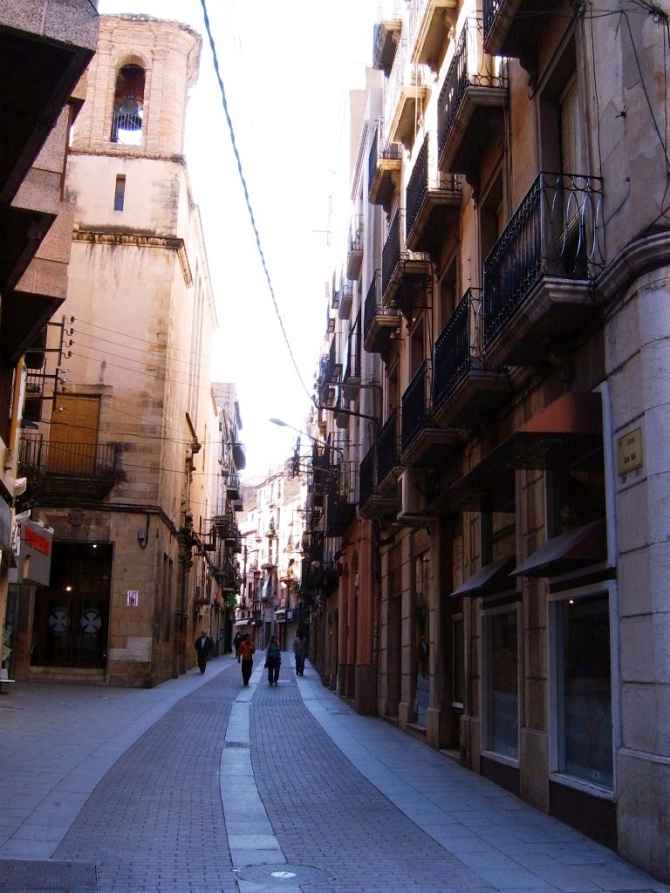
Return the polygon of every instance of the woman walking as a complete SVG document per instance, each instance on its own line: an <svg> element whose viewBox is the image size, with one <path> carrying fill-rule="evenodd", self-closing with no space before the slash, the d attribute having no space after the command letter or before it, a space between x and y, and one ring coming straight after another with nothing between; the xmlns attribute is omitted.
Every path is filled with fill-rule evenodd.
<svg viewBox="0 0 670 893"><path fill-rule="evenodd" d="M279 672L281 664L281 650L276 636L273 635L266 651L266 660L265 665L268 670L268 681L270 685L276 684L278 681Z"/></svg>

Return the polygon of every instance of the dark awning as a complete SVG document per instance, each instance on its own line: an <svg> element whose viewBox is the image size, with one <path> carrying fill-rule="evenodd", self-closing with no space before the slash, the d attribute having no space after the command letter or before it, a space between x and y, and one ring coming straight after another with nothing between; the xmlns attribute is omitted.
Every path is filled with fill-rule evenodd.
<svg viewBox="0 0 670 893"><path fill-rule="evenodd" d="M474 574L450 595L453 599L461 596L474 597L496 593L507 592L516 588L516 582L510 575L516 562L515 555L504 557L485 566Z"/></svg>
<svg viewBox="0 0 670 893"><path fill-rule="evenodd" d="M514 472L518 469L539 469L562 470L573 468L587 470L602 467L602 409L600 393L590 392L575 392L562 395L533 417L489 453L465 475L448 488L442 499L446 507L456 510L493 511L514 512Z"/></svg>
<svg viewBox="0 0 670 893"><path fill-rule="evenodd" d="M600 519L573 531L560 535L549 540L510 573L515 576L542 577L554 576L584 568L607 560L607 529L605 519Z"/></svg>

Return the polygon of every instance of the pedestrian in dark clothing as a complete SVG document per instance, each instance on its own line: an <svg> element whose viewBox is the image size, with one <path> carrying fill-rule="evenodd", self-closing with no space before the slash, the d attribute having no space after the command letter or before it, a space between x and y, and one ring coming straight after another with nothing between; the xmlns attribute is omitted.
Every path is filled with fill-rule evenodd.
<svg viewBox="0 0 670 893"><path fill-rule="evenodd" d="M293 641L293 650L295 657L296 674L299 676L304 676L304 666L308 651L308 642L301 630Z"/></svg>
<svg viewBox="0 0 670 893"><path fill-rule="evenodd" d="M265 665L268 670L268 681L270 685L276 684L278 681L279 672L281 664L281 649L276 636L272 636L266 652L266 660Z"/></svg>
<svg viewBox="0 0 670 893"><path fill-rule="evenodd" d="M238 662L240 662L240 653L239 651L240 645L244 638L244 633L239 629L233 640L233 644L235 651L235 656Z"/></svg>
<svg viewBox="0 0 670 893"><path fill-rule="evenodd" d="M208 636L205 630L203 630L201 636L195 641L195 647L197 655L197 663L200 670L201 674L205 674L207 659L211 650L214 646L214 640Z"/></svg>
<svg viewBox="0 0 670 893"><path fill-rule="evenodd" d="M247 632L239 646L243 684L247 687L253 668L253 655L255 651L255 647L252 642L251 635Z"/></svg>

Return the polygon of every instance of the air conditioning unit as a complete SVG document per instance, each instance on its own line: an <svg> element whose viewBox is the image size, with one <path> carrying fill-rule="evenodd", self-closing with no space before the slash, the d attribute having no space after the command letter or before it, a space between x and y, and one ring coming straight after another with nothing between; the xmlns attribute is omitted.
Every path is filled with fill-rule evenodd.
<svg viewBox="0 0 670 893"><path fill-rule="evenodd" d="M426 486L426 472L420 469L406 468L401 474L399 480L401 510L397 517L398 522L410 525L417 524L426 524L432 514L427 509Z"/></svg>

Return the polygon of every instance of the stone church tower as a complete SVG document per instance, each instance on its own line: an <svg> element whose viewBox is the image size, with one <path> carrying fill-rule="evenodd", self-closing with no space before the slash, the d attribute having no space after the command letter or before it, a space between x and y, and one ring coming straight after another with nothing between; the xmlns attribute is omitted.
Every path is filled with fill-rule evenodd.
<svg viewBox="0 0 670 893"><path fill-rule="evenodd" d="M51 586L35 592L27 622L22 673L30 678L80 679L114 685L150 686L185 671L193 663L196 610L215 586L199 534L213 514L216 451L206 449L219 432L210 393L210 342L216 319L200 217L191 195L183 150L185 115L189 88L196 83L202 38L186 25L138 15L101 16L97 52L89 68L87 100L72 133L72 156L64 188L75 211L65 317L73 331L66 386L58 389L52 404L43 406L37 436L49 445L49 466L35 485L36 506L55 531Z"/></svg>

